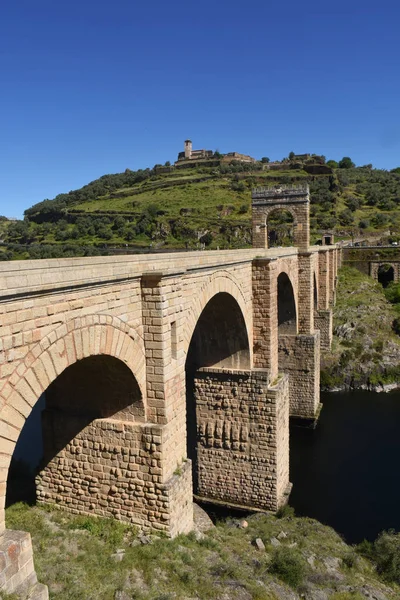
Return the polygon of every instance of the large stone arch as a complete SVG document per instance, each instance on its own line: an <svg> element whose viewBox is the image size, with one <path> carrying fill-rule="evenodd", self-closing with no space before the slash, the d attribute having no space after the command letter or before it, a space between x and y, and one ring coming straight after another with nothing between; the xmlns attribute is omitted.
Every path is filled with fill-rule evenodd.
<svg viewBox="0 0 400 600"><path fill-rule="evenodd" d="M72 320L56 329L34 346L0 392L0 482L0 509L4 509L8 470L17 440L24 424L37 400L49 386L66 368L83 359L98 355L109 355L122 361L130 369L138 384L145 408L144 394L145 388L145 358L143 348L133 329L117 318L105 315L92 315ZM4 530L4 512L0 517Z"/></svg>
<svg viewBox="0 0 400 600"><path fill-rule="evenodd" d="M212 275L196 292L191 305L186 316L186 321L184 339L184 353L186 357L187 355L190 343L198 321L204 309L211 299L217 294L222 292L228 294L234 298L239 306L243 316L249 341L250 351L250 362L252 359L252 339L251 335L252 329L252 310L245 298L244 294L240 286L229 273Z"/></svg>

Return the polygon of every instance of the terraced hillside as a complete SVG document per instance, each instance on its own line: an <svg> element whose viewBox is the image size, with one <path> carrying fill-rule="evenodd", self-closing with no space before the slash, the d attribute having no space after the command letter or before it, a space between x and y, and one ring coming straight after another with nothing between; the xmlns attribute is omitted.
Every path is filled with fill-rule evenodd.
<svg viewBox="0 0 400 600"><path fill-rule="evenodd" d="M313 168L288 161L278 171L266 168L266 164L237 164L179 169L172 167L159 167L104 176L79 189L39 203L26 210L25 221L6 223L2 235L5 245L1 246L1 257L8 258L66 256L109 252L110 248L119 247L126 251L127 244L133 250L216 248L242 248L251 245L251 191L252 187L309 182L311 192L311 224L312 242L316 241L324 230L332 230L340 237L358 237L365 239L386 235L396 239L400 229L400 174L398 169L391 172L372 169L371 165L355 168ZM287 214L277 216L274 223L277 245L290 244L291 224Z"/></svg>

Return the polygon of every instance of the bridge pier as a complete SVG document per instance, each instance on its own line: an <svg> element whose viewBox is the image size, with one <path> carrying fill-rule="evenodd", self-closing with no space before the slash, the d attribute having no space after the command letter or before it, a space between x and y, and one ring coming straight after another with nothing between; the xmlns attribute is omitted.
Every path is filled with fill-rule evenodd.
<svg viewBox="0 0 400 600"><path fill-rule="evenodd" d="M270 383L269 373L258 369L242 370L233 370L213 367L198 370L195 377L195 394L198 440L197 448L198 478L197 494L202 500L215 501L233 507L274 511L287 502L291 487L289 480L289 399L288 376L284 375Z"/></svg>
<svg viewBox="0 0 400 600"><path fill-rule="evenodd" d="M289 376L290 417L296 419L302 419L314 423L318 418L321 406L319 385L320 381L320 333L317 331L312 334L293 335L287 334L279 334L279 359L280 369Z"/></svg>

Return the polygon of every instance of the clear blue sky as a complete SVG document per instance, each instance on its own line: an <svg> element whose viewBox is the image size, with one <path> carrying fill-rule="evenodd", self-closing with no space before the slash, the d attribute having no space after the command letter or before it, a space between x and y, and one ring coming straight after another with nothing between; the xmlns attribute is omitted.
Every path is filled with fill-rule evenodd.
<svg viewBox="0 0 400 600"><path fill-rule="evenodd" d="M221 0L176 1L106 0L2 0L0 18L0 215L21 216L24 209L39 201L79 187L104 174L145 167L174 160L186 137L192 138L194 147L247 153L279 160L291 151L322 153L336 159L349 154L357 164L373 163L376 167L389 169L400 165L400 4L397 0L374 2L367 0L284 2Z"/></svg>

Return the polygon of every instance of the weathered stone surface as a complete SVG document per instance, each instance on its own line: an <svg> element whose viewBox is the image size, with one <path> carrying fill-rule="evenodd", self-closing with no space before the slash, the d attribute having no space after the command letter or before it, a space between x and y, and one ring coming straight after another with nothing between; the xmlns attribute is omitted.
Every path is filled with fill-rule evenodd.
<svg viewBox="0 0 400 600"><path fill-rule="evenodd" d="M265 552L265 546L261 538L256 538L254 543L257 549L262 552Z"/></svg>

